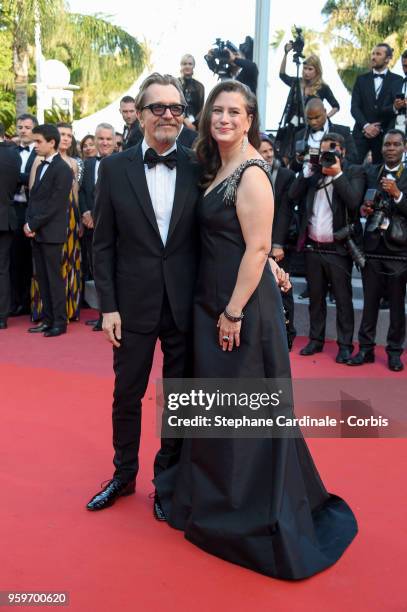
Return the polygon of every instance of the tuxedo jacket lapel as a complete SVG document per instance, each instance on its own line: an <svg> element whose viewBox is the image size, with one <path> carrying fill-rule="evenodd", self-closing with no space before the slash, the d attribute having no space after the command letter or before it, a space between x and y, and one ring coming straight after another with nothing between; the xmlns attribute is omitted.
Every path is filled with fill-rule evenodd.
<svg viewBox="0 0 407 612"><path fill-rule="evenodd" d="M167 244L175 229L177 224L181 217L186 203L187 197L191 187L191 182L193 179L189 166L189 161L186 154L183 150L181 146L178 145L177 150L177 173L174 200L170 223L167 240Z"/></svg>
<svg viewBox="0 0 407 612"><path fill-rule="evenodd" d="M146 216L161 240L161 237L158 226L147 184L144 167L141 144L135 149L130 149L127 158L127 163L126 172L131 185L139 203L143 210Z"/></svg>

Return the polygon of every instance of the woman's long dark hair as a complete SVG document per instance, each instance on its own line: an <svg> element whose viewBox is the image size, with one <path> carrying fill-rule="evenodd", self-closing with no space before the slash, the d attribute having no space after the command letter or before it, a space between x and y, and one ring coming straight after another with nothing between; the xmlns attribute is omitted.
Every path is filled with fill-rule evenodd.
<svg viewBox="0 0 407 612"><path fill-rule="evenodd" d="M202 166L202 171L201 185L204 189L213 181L221 165L221 160L217 144L211 134L211 129L212 108L217 97L223 92L233 92L240 93L245 100L247 113L252 116L252 122L247 135L249 141L257 150L260 146L259 127L258 109L256 97L246 85L234 80L226 80L221 82L212 89L207 99L202 112L199 124L199 135L196 146L196 151L198 160Z"/></svg>

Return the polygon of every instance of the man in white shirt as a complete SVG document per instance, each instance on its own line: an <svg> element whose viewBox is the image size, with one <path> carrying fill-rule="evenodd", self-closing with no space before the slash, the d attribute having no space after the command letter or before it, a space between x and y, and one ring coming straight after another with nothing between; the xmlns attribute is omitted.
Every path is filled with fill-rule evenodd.
<svg viewBox="0 0 407 612"><path fill-rule="evenodd" d="M113 504L120 497L133 493L138 469L138 453L141 429L141 403L147 387L157 340L161 341L164 378L183 378L191 375L191 324L193 293L196 276L197 244L195 211L200 195L198 187L199 170L191 151L176 142L184 117L186 105L178 80L171 76L154 73L142 85L136 102L139 121L144 134L144 140L137 146L106 158L101 163L96 191L95 224L93 245L95 282L103 314L103 330L114 347L114 369L116 373L113 408L114 475L105 488L93 497L87 505L89 511L101 510ZM153 467L155 476L178 461L181 439L163 439ZM159 520L165 520L159 499L154 497L154 517Z"/></svg>
<svg viewBox="0 0 407 612"><path fill-rule="evenodd" d="M339 349L336 359L337 363L347 363L353 349L354 314L353 310L351 278L352 268L352 260L346 241L336 241L334 234L353 223L355 243L361 239L361 227L359 217L359 208L365 191L365 180L363 170L360 166L349 166L343 160L345 155L344 140L340 134L328 133L321 140L321 154L329 153L336 158L335 163L314 165L307 162L290 188L289 197L299 203L301 216L298 249L305 247L306 259L306 271L310 296L310 330L308 343L299 354L306 356L322 351L325 339L325 331L327 310L326 299L328 283L332 286L336 302L337 341Z"/></svg>
<svg viewBox="0 0 407 612"><path fill-rule="evenodd" d="M32 255L30 243L26 238L23 231L25 220L29 195L28 188L31 168L36 155L32 130L38 123L34 115L26 113L18 117L16 123L16 129L19 140L17 149L21 159L20 181L14 197L14 208L17 219L17 227L14 233L11 250L11 316L18 316L30 313L30 292L32 273Z"/></svg>

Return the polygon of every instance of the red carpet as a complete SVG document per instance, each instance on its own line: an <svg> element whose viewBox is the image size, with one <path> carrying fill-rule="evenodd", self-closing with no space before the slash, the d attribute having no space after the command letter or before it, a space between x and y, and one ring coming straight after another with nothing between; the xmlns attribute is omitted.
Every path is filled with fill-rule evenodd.
<svg viewBox="0 0 407 612"><path fill-rule="evenodd" d="M226 611L291 612L406 611L405 583L406 505L405 482L407 451L404 439L309 439L309 445L327 488L347 499L358 518L360 533L338 564L321 574L298 584L269 579L212 557L185 541L180 533L152 520L150 499L153 458L158 445L154 421L154 386L150 385L144 404L141 466L136 495L118 501L114 507L99 513L88 513L84 506L103 480L111 477L111 400L112 390L111 349L101 333L94 333L82 323L70 324L67 335L49 339L27 334L28 319L10 320L10 329L0 332L1 429L0 522L0 591L69 591L71 612L149 612ZM306 341L298 338L292 354L293 376L362 376L361 368L344 368L333 363L336 345L329 343L324 353L310 358L297 357L298 349ZM377 364L363 366L363 375L383 378L386 383L401 376L385 369L385 355L380 348ZM160 355L157 350L152 381L160 374ZM91 311L85 311L84 318L91 318Z"/></svg>

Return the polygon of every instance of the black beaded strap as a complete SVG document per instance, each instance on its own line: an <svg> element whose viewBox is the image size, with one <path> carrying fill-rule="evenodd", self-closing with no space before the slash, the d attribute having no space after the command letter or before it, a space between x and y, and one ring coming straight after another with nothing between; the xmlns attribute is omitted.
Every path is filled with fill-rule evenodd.
<svg viewBox="0 0 407 612"><path fill-rule="evenodd" d="M228 178L226 181L226 187L223 198L224 202L228 206L236 204L237 190L239 185L244 171L249 167L254 166L260 167L270 178L271 166L264 160L254 158L242 162Z"/></svg>
<svg viewBox="0 0 407 612"><path fill-rule="evenodd" d="M242 321L243 317L244 319L244 315L243 311L239 316L232 316L227 310L227 308L225 308L224 313L223 313L226 318L227 319L232 322L236 323Z"/></svg>

